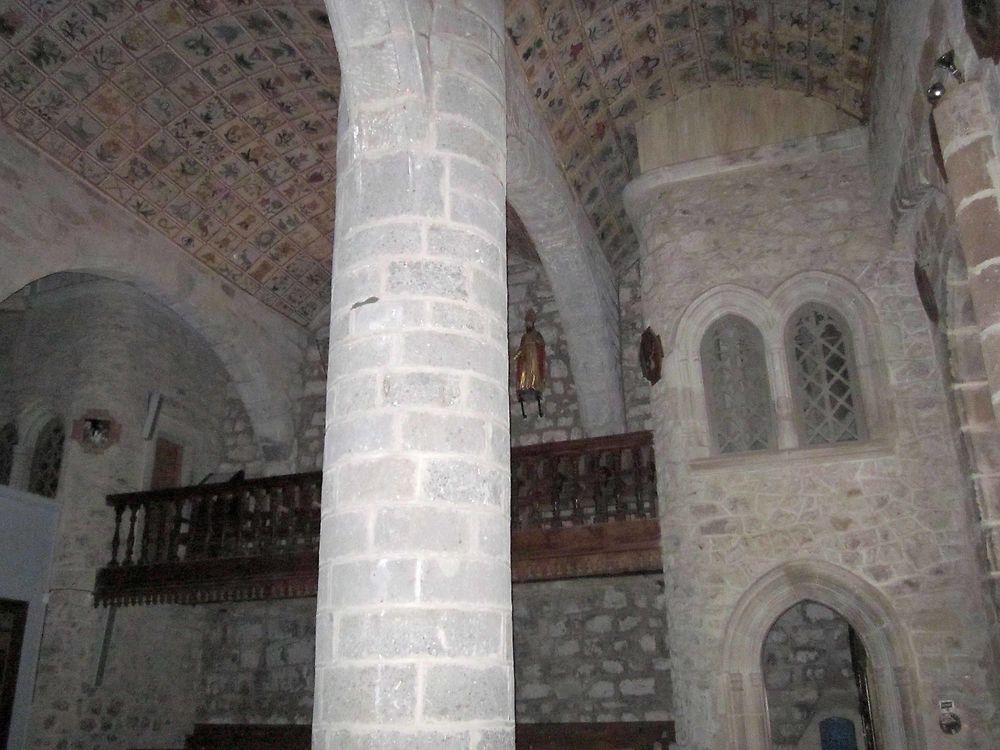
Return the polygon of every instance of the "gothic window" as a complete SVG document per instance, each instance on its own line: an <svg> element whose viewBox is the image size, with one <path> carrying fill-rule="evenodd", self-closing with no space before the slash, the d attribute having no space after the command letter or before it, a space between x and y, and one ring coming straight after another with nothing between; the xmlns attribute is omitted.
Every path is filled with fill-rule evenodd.
<svg viewBox="0 0 1000 750"><path fill-rule="evenodd" d="M715 322L707 331L701 342L701 356L709 419L716 451L723 454L762 450L774 447L775 441L774 412L771 400L762 334L748 321L735 315L728 315Z"/></svg>
<svg viewBox="0 0 1000 750"><path fill-rule="evenodd" d="M0 431L0 485L9 485L13 465L14 453L17 442L17 430L14 423L7 423Z"/></svg>
<svg viewBox="0 0 1000 750"><path fill-rule="evenodd" d="M824 305L808 304L797 311L791 318L787 343L800 439L804 445L812 446L862 440L865 434L850 331L839 315Z"/></svg>
<svg viewBox="0 0 1000 750"><path fill-rule="evenodd" d="M32 457L28 486L28 491L38 495L49 497L54 497L57 492L65 438L65 431L60 419L54 418L43 427L38 436Z"/></svg>

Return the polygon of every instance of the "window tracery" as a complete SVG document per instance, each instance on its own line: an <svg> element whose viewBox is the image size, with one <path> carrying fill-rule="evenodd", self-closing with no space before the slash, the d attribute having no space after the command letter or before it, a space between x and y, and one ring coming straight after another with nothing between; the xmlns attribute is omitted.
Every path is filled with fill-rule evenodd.
<svg viewBox="0 0 1000 750"><path fill-rule="evenodd" d="M800 441L803 446L812 446L857 441L865 438L865 430L858 389L850 330L837 313L823 305L812 303L802 307L792 316L786 343L790 364Z"/></svg>

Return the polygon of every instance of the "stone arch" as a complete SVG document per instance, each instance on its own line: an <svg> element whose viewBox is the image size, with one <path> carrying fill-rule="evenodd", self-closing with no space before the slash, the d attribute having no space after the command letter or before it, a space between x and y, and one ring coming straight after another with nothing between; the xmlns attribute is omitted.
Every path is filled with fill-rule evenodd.
<svg viewBox="0 0 1000 750"><path fill-rule="evenodd" d="M247 410L265 458L276 469L289 468L295 436L292 395L299 386L299 365L306 339L305 332L289 320L268 309L182 253L171 242L117 206L110 204L12 138L0 158L4 179L12 181L19 190L18 212L0 215L0 300L5 300L31 282L58 272L88 273L132 284L172 310L207 341L226 367ZM31 179L21 172L23 163L35 165Z"/></svg>
<svg viewBox="0 0 1000 750"><path fill-rule="evenodd" d="M844 617L858 634L868 654L872 670L875 717L885 750L918 750L927 746L923 728L918 719L918 690L912 649L888 599L869 582L838 566L823 561L799 560L784 563L759 578L741 597L726 627L723 645L721 680L725 733L725 750L767 750L770 746L769 725L761 655L763 640L777 618L800 601L811 600L825 605Z"/></svg>
<svg viewBox="0 0 1000 750"><path fill-rule="evenodd" d="M590 220L572 192L555 159L556 150L546 127L527 93L522 71L507 51L507 94L508 198L534 242L545 273L550 281L563 324L584 427L589 435L614 434L625 430L625 410L621 368L621 347L616 279Z"/></svg>

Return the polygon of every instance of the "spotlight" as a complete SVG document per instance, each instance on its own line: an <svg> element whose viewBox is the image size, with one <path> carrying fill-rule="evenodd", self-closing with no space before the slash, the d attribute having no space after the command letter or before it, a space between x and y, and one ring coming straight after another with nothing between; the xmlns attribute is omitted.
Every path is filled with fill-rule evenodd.
<svg viewBox="0 0 1000 750"><path fill-rule="evenodd" d="M933 82L926 90L926 98L933 108L943 97L945 93L945 88L943 84L939 82Z"/></svg>

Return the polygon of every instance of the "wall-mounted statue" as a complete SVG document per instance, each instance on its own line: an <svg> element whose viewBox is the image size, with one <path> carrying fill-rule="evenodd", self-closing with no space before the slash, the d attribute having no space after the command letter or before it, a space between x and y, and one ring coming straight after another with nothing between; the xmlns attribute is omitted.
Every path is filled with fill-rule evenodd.
<svg viewBox="0 0 1000 750"><path fill-rule="evenodd" d="M536 313L530 308L525 315L525 332L521 338L519 346L514 355L515 371L515 387L523 418L527 417L524 404L525 397L534 397L537 403L539 416L543 416L542 397L546 374L545 338L535 329Z"/></svg>

